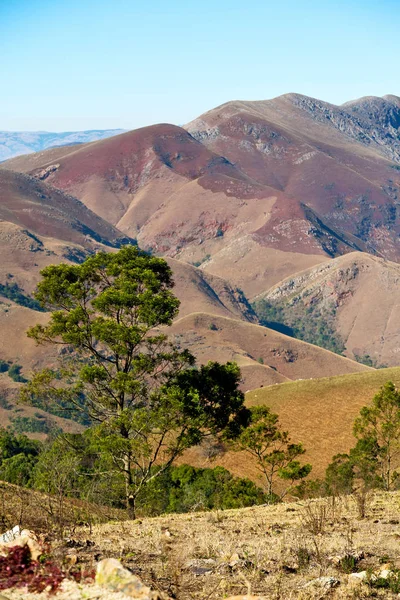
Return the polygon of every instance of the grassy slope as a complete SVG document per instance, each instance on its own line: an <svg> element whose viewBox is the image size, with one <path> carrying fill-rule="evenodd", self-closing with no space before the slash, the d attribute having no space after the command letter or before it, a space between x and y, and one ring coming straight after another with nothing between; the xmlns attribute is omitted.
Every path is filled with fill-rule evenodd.
<svg viewBox="0 0 400 600"><path fill-rule="evenodd" d="M251 391L246 396L249 405L268 404L271 409L279 414L282 423L291 433L294 440L303 442L308 451L306 457L313 465L313 476L321 476L334 453L348 451L354 443L352 432L353 422L361 407L369 403L375 394L386 381L391 380L400 386L400 367L376 370L325 378L290 382Z"/></svg>

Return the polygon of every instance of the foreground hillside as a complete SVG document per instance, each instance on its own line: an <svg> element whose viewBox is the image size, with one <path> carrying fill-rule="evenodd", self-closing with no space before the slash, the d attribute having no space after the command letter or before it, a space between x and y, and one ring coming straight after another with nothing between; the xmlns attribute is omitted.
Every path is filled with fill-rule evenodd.
<svg viewBox="0 0 400 600"><path fill-rule="evenodd" d="M398 597L398 589L386 580L365 582L349 574L359 572L380 573L386 569L396 573L400 566L398 551L399 526L398 515L399 493L375 494L368 503L366 519L360 521L357 517L355 502L351 497L345 499L309 501L236 510L166 516L134 522L115 522L75 530L67 545L61 544L55 552L68 563L77 560L79 566L93 568L98 560L111 557L117 558L147 585L169 598L211 600L233 597L244 600L251 595L262 600L315 600L327 597L337 600ZM56 597L60 600L98 599L115 598L111 591L88 584L80 585L70 583ZM8 600L44 600L49 596L32 594L16 589L4 591ZM128 596L121 594L115 599L128 600Z"/></svg>

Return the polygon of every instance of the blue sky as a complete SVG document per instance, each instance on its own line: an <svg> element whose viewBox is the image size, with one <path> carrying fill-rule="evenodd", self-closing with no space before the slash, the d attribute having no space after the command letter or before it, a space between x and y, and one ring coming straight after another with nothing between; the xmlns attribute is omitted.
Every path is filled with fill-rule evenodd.
<svg viewBox="0 0 400 600"><path fill-rule="evenodd" d="M335 103L340 103L365 95L400 94L400 0L240 0L147 0L0 0L0 70L2 85L0 97L0 130L50 130L55 131L121 127L134 128L158 122L185 123L212 107L233 99L265 99L289 92L298 92Z"/></svg>

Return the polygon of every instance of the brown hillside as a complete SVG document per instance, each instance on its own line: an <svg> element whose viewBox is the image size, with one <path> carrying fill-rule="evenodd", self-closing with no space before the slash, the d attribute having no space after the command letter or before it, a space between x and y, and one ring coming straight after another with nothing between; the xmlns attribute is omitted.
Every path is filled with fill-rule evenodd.
<svg viewBox="0 0 400 600"><path fill-rule="evenodd" d="M30 176L16 173L5 169L0 169L0 221L12 223L20 227L28 229L33 233L52 238L85 246L89 240L112 246L128 242L128 238L123 236L118 230L91 211L77 199L47 185Z"/></svg>
<svg viewBox="0 0 400 600"><path fill-rule="evenodd" d="M297 313L303 306L303 313L311 305L327 318L334 313L333 321L334 327L342 339L346 347L348 356L352 358L369 355L375 364L392 366L399 365L400 341L400 265L370 255L359 253L351 253L300 273L283 281L261 296L280 305L292 307Z"/></svg>
<svg viewBox="0 0 400 600"><path fill-rule="evenodd" d="M400 386L400 368L391 368L352 373L333 377L286 382L253 390L246 394L247 405L267 405L277 414L283 427L289 431L294 442L302 442L307 451L303 459L314 467L310 478L323 478L326 468L335 454L347 452L354 446L355 442L352 432L353 423L362 406L369 404L382 385L389 380ZM196 466L213 466L217 464L223 466L239 476L249 477L255 481L259 481L259 474L254 460L245 453L226 452L218 456L215 462L209 463L202 448L193 448L185 454L182 462L188 462Z"/></svg>
<svg viewBox="0 0 400 600"><path fill-rule="evenodd" d="M285 383L281 385L252 391L245 396L250 405L267 404L273 411L278 413L282 423L292 434L295 439L303 442L308 451L305 458L313 464L313 477L322 476L333 455L347 451L356 443L352 433L353 423L361 407L370 403L373 397L384 383L390 380L400 386L400 367L351 374L335 377Z"/></svg>
<svg viewBox="0 0 400 600"><path fill-rule="evenodd" d="M284 335L270 329L246 322L208 314L198 313L179 319L173 324L171 331L177 342L194 353L200 362L211 360L225 361L234 360L241 366L243 374L243 387L247 390L255 386L268 385L281 382L287 379L305 379L370 370L369 368L323 349Z"/></svg>
<svg viewBox="0 0 400 600"><path fill-rule="evenodd" d="M237 161L229 161L220 153L210 151L202 141L197 141L183 129L170 125L157 125L72 149L58 149L5 162L7 167L25 171L79 197L87 206L131 236L135 236L142 247L189 262L202 263L204 269L221 276L235 263L233 283L242 286L246 293L257 293L289 274L323 261L326 256L341 254L355 249L367 250L365 242L339 226L325 223L324 218L283 191L283 186L272 180L268 183L238 168ZM247 140L236 138L231 142L240 149ZM268 268L268 262L273 263L279 253L279 267ZM257 270L261 259L265 264L261 272ZM257 163L260 169L264 170L263 163Z"/></svg>
<svg viewBox="0 0 400 600"><path fill-rule="evenodd" d="M285 196L295 200L292 207L285 202L276 201L271 220L258 230L265 240L269 232L269 245L283 249L282 236L289 240L301 240L300 203L304 203L323 219L324 225L341 232L345 239L350 235L360 251L363 243L369 251L379 253L395 261L400 255L399 224L396 220L396 200L400 183L400 172L392 167L400 157L395 141L390 146L390 131L398 131L400 120L392 126L383 116L395 111L394 120L399 111L394 102L387 102L382 114L371 111L367 119L356 118L352 108L339 107L297 94L289 94L272 100L259 102L231 102L209 111L188 125L187 130L210 149L225 156L252 179L284 192ZM339 240L320 240L325 251L332 256L342 253Z"/></svg>

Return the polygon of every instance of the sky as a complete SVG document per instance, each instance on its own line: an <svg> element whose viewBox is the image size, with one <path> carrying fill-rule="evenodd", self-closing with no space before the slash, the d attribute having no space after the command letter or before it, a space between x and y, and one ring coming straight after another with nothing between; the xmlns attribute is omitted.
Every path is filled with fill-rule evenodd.
<svg viewBox="0 0 400 600"><path fill-rule="evenodd" d="M29 130L64 131L117 128L131 129L160 122L168 122L183 125L207 110L230 100L263 100L294 91L337 104L366 95L400 94L400 0L150 0L146 2L134 0L0 0L0 130Z"/></svg>

